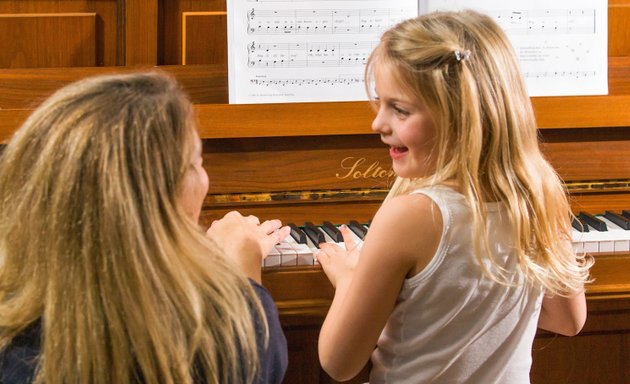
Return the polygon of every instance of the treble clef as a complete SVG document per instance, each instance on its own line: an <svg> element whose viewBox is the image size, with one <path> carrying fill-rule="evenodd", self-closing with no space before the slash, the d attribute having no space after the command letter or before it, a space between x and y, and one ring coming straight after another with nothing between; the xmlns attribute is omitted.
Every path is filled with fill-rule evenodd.
<svg viewBox="0 0 630 384"><path fill-rule="evenodd" d="M249 45L247 46L248 54L248 66L251 67L255 66L256 64L255 60L252 58L252 54L255 52L255 41L252 41L251 45Z"/></svg>
<svg viewBox="0 0 630 384"><path fill-rule="evenodd" d="M252 11L247 12L247 30L248 34L254 33L255 31L254 24L253 26L253 21L255 17L255 11L253 7L251 10Z"/></svg>

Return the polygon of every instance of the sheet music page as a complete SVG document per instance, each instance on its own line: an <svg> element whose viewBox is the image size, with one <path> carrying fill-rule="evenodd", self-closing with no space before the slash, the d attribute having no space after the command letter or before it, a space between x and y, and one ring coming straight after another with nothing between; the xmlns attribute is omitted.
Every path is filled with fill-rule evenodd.
<svg viewBox="0 0 630 384"><path fill-rule="evenodd" d="M608 55L607 46L608 32L607 1L603 0L502 0L419 0L419 13L440 10L448 10L470 8L483 12L493 17L506 32L519 58L530 96L604 95L608 93Z"/></svg>
<svg viewBox="0 0 630 384"><path fill-rule="evenodd" d="M366 60L377 43L383 31L401 20L415 16L418 12L418 0L316 0L228 0L228 63L229 103L273 103L366 100L363 75Z"/></svg>

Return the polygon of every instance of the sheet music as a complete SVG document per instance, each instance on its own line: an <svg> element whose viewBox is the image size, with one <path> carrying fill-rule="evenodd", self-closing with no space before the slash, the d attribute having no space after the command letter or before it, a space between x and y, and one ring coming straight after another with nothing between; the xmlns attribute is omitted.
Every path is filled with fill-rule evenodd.
<svg viewBox="0 0 630 384"><path fill-rule="evenodd" d="M228 51L229 103L267 103L366 100L363 74L366 60L377 43L382 32L403 19L414 17L418 12L417 0L316 0L228 0Z"/></svg>
<svg viewBox="0 0 630 384"><path fill-rule="evenodd" d="M607 10L607 0L556 0L552 1L530 0L419 0L419 13L440 10L447 10L469 8L476 9L493 17L506 32L517 53L530 96L604 95L608 93Z"/></svg>

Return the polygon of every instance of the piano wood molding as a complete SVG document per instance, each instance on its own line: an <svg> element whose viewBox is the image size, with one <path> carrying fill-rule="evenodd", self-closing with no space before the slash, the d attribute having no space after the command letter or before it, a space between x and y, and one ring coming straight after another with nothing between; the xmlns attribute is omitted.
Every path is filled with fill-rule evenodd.
<svg viewBox="0 0 630 384"><path fill-rule="evenodd" d="M285 191L252 193L212 194L208 194L205 201L208 204L260 203L312 201L326 201L343 199L348 200L356 199L357 200L381 200L385 198L389 190L386 188L361 188L359 189L319 190ZM614 192L630 192L630 179L622 180L575 181L564 183L569 193L591 193Z"/></svg>
<svg viewBox="0 0 630 384"><path fill-rule="evenodd" d="M364 189L351 189L329 190L305 191L290 191L268 192L254 193L232 194L209 194L205 200L205 204L215 205L241 203L253 203L294 202L307 201L309 202L318 201L326 202L340 200L380 200L384 199L389 189L381 188L366 188Z"/></svg>
<svg viewBox="0 0 630 384"><path fill-rule="evenodd" d="M608 180L586 181L578 181L566 182L565 185L569 193L591 193L614 192L630 192L630 179L623 179L621 180Z"/></svg>

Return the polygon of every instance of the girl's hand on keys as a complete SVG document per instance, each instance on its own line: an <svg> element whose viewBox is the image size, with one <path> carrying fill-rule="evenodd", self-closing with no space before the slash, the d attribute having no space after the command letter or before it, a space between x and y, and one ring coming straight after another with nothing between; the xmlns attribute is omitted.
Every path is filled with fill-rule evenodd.
<svg viewBox="0 0 630 384"><path fill-rule="evenodd" d="M333 286L336 287L340 280L350 278L358 261L360 250L356 243L351 231L347 226L343 225L339 227L344 239L345 249L335 244L327 243L320 244L320 251L316 257Z"/></svg>

